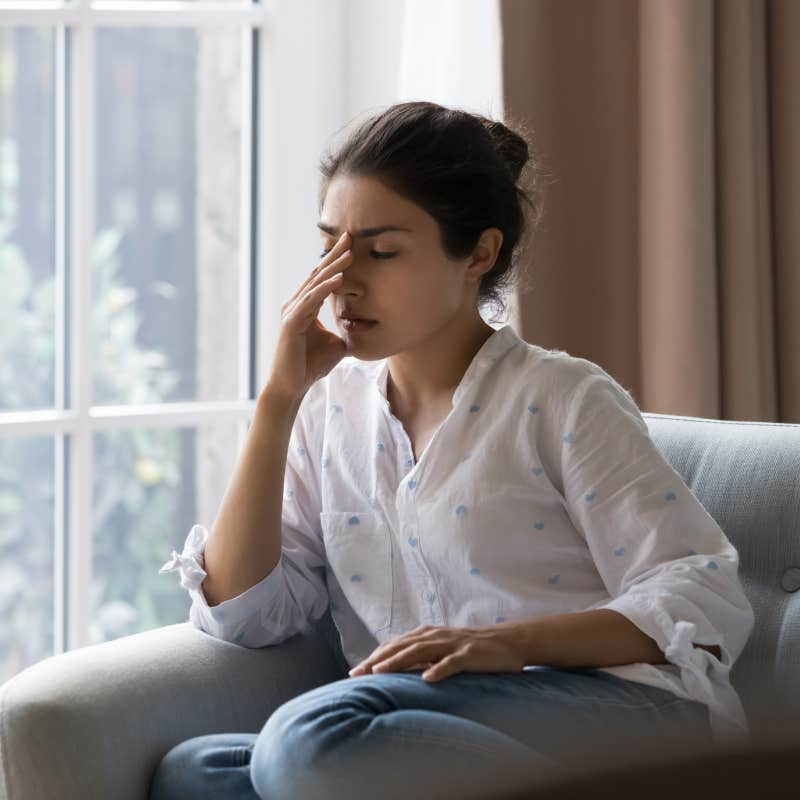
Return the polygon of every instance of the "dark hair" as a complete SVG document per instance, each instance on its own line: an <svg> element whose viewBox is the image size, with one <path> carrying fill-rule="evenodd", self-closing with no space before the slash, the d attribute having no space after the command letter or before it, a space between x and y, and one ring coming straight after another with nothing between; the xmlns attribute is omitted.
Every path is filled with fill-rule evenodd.
<svg viewBox="0 0 800 800"><path fill-rule="evenodd" d="M464 258L472 252L485 228L496 227L503 232L503 242L494 265L481 279L477 303L479 307L491 302L505 310L502 295L513 285L518 285L519 262L525 249L524 236L537 228L543 213L541 182L546 173L537 155L532 155L533 142L523 123L515 122L513 131L503 123L476 114L426 101L397 103L361 122L333 152L324 154L320 162L322 178L319 195L320 211L331 180L338 174L376 178L387 187L421 207L438 222L443 250L450 259ZM532 175L530 191L517 184L527 165ZM532 220L526 219L523 202L532 210Z"/></svg>

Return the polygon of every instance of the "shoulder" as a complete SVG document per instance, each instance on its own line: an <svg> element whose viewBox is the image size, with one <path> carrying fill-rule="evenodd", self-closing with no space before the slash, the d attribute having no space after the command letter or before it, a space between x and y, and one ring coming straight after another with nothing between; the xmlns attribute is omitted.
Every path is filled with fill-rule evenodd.
<svg viewBox="0 0 800 800"><path fill-rule="evenodd" d="M518 376L515 380L520 381L527 387L534 389L537 395L548 399L550 405L565 414L570 410L574 411L584 406L608 403L623 407L629 413L639 415L637 403L632 393L604 368L591 360L574 355L565 350L549 349L520 340L521 344L509 353L508 374Z"/></svg>
<svg viewBox="0 0 800 800"><path fill-rule="evenodd" d="M526 380L533 379L545 383L547 387L566 397L571 397L591 383L605 383L626 394L631 395L611 374L598 364L588 359L573 355L565 350L546 348L520 340L522 345L514 349L516 357L510 365L514 370L523 374Z"/></svg>

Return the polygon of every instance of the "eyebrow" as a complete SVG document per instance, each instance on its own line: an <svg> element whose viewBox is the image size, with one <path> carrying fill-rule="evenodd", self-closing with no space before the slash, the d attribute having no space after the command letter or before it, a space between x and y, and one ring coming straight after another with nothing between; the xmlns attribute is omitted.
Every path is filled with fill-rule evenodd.
<svg viewBox="0 0 800 800"><path fill-rule="evenodd" d="M410 229L395 225L384 225L376 227L359 229L351 232L352 237L360 237L367 238L379 235L380 233L388 231L397 231L412 232ZM317 224L318 228L330 235L336 235L339 230L336 226L331 226L319 221Z"/></svg>

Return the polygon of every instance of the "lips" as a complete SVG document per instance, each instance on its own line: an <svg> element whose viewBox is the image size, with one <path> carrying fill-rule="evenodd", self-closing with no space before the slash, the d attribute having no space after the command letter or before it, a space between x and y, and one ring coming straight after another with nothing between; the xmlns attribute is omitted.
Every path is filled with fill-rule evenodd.
<svg viewBox="0 0 800 800"><path fill-rule="evenodd" d="M340 315L340 320L350 320L360 322L376 322L377 320L370 319L366 318L347 315Z"/></svg>

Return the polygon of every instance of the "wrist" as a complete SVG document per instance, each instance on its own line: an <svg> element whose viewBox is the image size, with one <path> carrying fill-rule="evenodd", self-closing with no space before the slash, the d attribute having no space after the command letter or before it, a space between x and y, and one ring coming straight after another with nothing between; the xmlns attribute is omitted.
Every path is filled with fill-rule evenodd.
<svg viewBox="0 0 800 800"><path fill-rule="evenodd" d="M508 621L491 626L496 635L507 649L516 654L522 667L529 664L545 664L540 654L539 639L539 629L534 620Z"/></svg>

